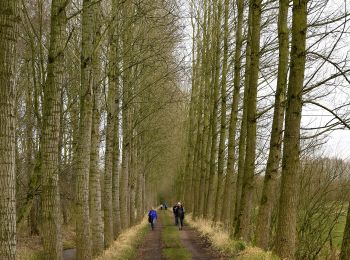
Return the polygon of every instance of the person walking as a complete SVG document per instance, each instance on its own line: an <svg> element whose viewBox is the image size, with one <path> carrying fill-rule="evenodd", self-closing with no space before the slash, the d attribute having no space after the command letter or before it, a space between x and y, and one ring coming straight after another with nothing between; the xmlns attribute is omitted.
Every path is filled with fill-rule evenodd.
<svg viewBox="0 0 350 260"><path fill-rule="evenodd" d="M151 208L148 214L148 222L150 223L152 231L153 229L154 231L154 227L156 222L157 217L157 213L155 209L154 211L153 207L152 210Z"/></svg>
<svg viewBox="0 0 350 260"><path fill-rule="evenodd" d="M179 230L182 230L183 226L184 216L185 215L185 211L181 203L182 202L178 202L176 206L174 214L175 214L176 222L176 223L179 227Z"/></svg>
<svg viewBox="0 0 350 260"><path fill-rule="evenodd" d="M177 210L178 204L175 204L173 207L173 211L175 223L175 227L176 226L178 225Z"/></svg>

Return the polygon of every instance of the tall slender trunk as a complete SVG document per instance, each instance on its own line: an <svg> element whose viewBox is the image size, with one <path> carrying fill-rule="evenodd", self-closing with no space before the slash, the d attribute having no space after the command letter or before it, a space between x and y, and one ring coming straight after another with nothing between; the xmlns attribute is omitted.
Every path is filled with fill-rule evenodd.
<svg viewBox="0 0 350 260"><path fill-rule="evenodd" d="M210 90L211 70L210 62L211 60L211 44L209 44L211 37L211 33L210 29L212 25L212 0L206 0L205 3L205 7L207 18L204 23L205 29L203 33L203 44L203 49L204 53L202 66L203 74L203 80L201 81L204 86L203 105L203 122L201 155L200 158L201 162L200 185L200 194L202 194L199 199L199 214L201 217L205 217L206 211L205 204L207 196L207 174L209 171L209 161L208 157L210 153L210 132L211 132L209 124L210 120L210 115L212 99Z"/></svg>
<svg viewBox="0 0 350 260"><path fill-rule="evenodd" d="M204 8L203 29L202 33L203 37L203 43L200 49L198 43L197 47L198 57L196 65L198 66L198 72L196 73L197 81L198 81L199 95L197 99L197 120L196 124L197 130L196 146L195 148L196 152L195 157L194 164L192 168L197 176L197 182L192 192L197 193L197 197L194 201L194 217L197 217L203 214L204 208L204 191L205 165L206 161L204 157L206 150L205 146L206 144L206 135L205 135L207 119L208 118L207 111L207 105L204 100L206 96L209 98L207 94L209 86L205 84L207 80L207 64L208 50L209 46L207 43L209 34L207 29L208 6L208 0L204 0ZM197 42L201 39L197 38Z"/></svg>
<svg viewBox="0 0 350 260"><path fill-rule="evenodd" d="M124 19L123 20L122 35L123 33L122 42L123 73L122 78L123 82L122 97L122 130L123 134L122 145L122 160L120 182L120 203L121 223L122 229L128 228L130 219L129 188L130 164L131 140L130 123L131 83L131 78L132 72L131 67L131 43L132 39L131 30L131 20L130 16L132 13L132 0L127 0L123 5L122 10Z"/></svg>
<svg viewBox="0 0 350 260"><path fill-rule="evenodd" d="M195 176L194 172L197 172L193 166L196 162L195 161L196 148L198 148L196 141L197 136L195 132L196 126L195 122L196 120L196 112L198 96L197 90L198 88L198 67L200 52L198 49L195 52L196 40L197 42L197 47L199 44L199 28L197 28L197 33L194 22L194 18L192 15L191 19L191 23L193 32L192 47L193 50L192 55L192 79L191 86L192 84L191 93L190 106L188 122L188 130L187 143L188 141L187 156L185 166L184 188L185 200L185 205L194 207L196 204L195 199L196 193L193 192L195 185Z"/></svg>
<svg viewBox="0 0 350 260"><path fill-rule="evenodd" d="M247 130L246 153L244 172L240 212L237 223L237 237L242 238L246 241L249 241L250 237L253 203L254 181L255 160L256 150L256 123L257 117L256 113L257 93L259 70L260 46L260 31L261 9L261 0L253 0L250 4L250 8L252 8L252 13L251 56L250 72L247 107Z"/></svg>
<svg viewBox="0 0 350 260"><path fill-rule="evenodd" d="M307 19L307 0L293 0L292 38L290 71L288 87L286 110L285 126L284 145L282 168L281 193L280 197L277 229L276 234L276 242L274 250L278 256L284 259L295 259L296 243L297 209L299 184L300 158L300 130L302 103L302 91L304 78L306 53L305 51L306 41Z"/></svg>
<svg viewBox="0 0 350 260"><path fill-rule="evenodd" d="M235 233L239 232L235 225L238 223L238 218L240 210L241 198L242 194L243 180L245 168L246 147L247 127L247 109L249 81L250 77L251 53L251 39L252 21L251 23L252 17L252 11L249 7L248 22L248 30L246 48L246 54L245 61L246 59L245 70L244 88L243 99L243 110L240 128L239 144L238 151L238 170L236 182L236 186L235 199L234 204L231 205L232 214L234 214L233 220L233 224L235 228L231 230Z"/></svg>
<svg viewBox="0 0 350 260"><path fill-rule="evenodd" d="M34 165L35 167L34 160L35 156L34 141L34 124L35 120L33 110L33 95L32 86L29 86L27 90L26 99L26 124L27 122L26 131L26 142L25 140L26 146L26 167L27 173L26 180L28 187L26 191L30 196L27 195L27 203L32 205L29 214L28 219L30 230L30 235L38 235L39 233L38 225L37 206L37 196L33 195L32 186L32 178L34 175Z"/></svg>
<svg viewBox="0 0 350 260"><path fill-rule="evenodd" d="M128 200L128 195L129 165L128 161L129 155L129 142L128 123L127 108L124 107L122 113L123 140L122 157L121 173L120 182L120 209L121 225L121 229L123 230L128 227L128 218L129 218L127 209L128 205L127 206ZM123 107L126 102L125 92L123 98Z"/></svg>
<svg viewBox="0 0 350 260"><path fill-rule="evenodd" d="M1 98L0 107L0 119L1 123L0 130L0 209L0 259L6 259L10 260L15 259L16 245L16 215L15 192L16 187L15 160L15 104L16 90L14 78L15 74L14 69L19 16L19 1L0 0L0 91Z"/></svg>
<svg viewBox="0 0 350 260"><path fill-rule="evenodd" d="M95 16L94 16L97 5L91 0L83 0L82 25L82 33L81 68L81 79L80 102L80 111L79 134L77 149L76 186L76 232L77 260L88 260L92 258L90 225L89 210L89 181L90 161L91 139L92 115L94 88L93 90L94 77L92 68L93 62L94 40L95 34L94 30Z"/></svg>
<svg viewBox="0 0 350 260"><path fill-rule="evenodd" d="M120 108L119 110L120 102L120 73L119 69L120 57L119 45L120 39L120 32L119 27L120 21L119 0L113 0L112 5L113 23L112 23L110 39L110 54L109 58L110 70L109 86L111 93L109 104L112 110L112 113L109 124L114 124L110 127L113 132L113 149L111 146L110 150L113 150L112 163L111 185L112 199L111 201L112 205L108 202L108 207L112 206L112 216L113 234L113 238L116 239L120 232L121 227L120 224L120 195L119 191L120 187L119 166L120 157L119 138L119 116Z"/></svg>
<svg viewBox="0 0 350 260"><path fill-rule="evenodd" d="M137 176L137 180L136 199L136 209L137 215L136 213L137 218L136 219L137 221L141 221L144 212L142 208L142 192L143 182L142 178L143 176L142 172L143 162L142 151L141 147L142 141L142 133L138 138L137 151L137 155L138 161L137 168L135 169Z"/></svg>
<svg viewBox="0 0 350 260"><path fill-rule="evenodd" d="M277 84L275 98L274 113L272 127L269 155L264 180L264 185L257 219L256 236L256 240L257 246L266 250L269 248L270 236L271 216L275 199L276 183L278 175L278 171L281 155L281 150L283 126L284 112L284 100L287 81L289 48L288 25L287 20L288 16L289 0L280 0L278 25L279 43L279 62Z"/></svg>
<svg viewBox="0 0 350 260"><path fill-rule="evenodd" d="M134 133L134 127L129 124L131 129L130 130L130 147L129 168L129 194L130 192L129 201L129 226L131 226L135 224L135 210L136 188L136 178L135 167L137 159L136 156L136 138L137 134ZM131 108L130 119L134 117L134 112L135 108L134 106Z"/></svg>
<svg viewBox="0 0 350 260"><path fill-rule="evenodd" d="M116 68L117 64L117 44L118 46L116 35L117 31L116 26L117 13L114 13L115 1L113 1L112 4L113 11L112 24L110 29L109 42L109 50L108 57L109 61L108 66L108 86L107 109L107 117L106 138L105 161L104 190L104 221L105 243L105 247L108 248L113 241L113 220L114 222L113 213L113 206L114 208L113 199L113 167L114 159L113 161L114 151L114 137L116 122L115 124L116 108L116 102L117 77L118 77Z"/></svg>
<svg viewBox="0 0 350 260"><path fill-rule="evenodd" d="M100 109L98 93L99 83L94 81L94 89L95 93L93 100L92 125L91 134L91 141L90 164L89 186L90 202L90 216L91 222L92 248L92 252L94 256L100 255L104 248L104 235L102 215L101 189L101 185L100 181L101 177L100 171L98 166L99 158L99 142L100 138L99 134L100 116Z"/></svg>
<svg viewBox="0 0 350 260"><path fill-rule="evenodd" d="M119 115L119 105L120 101L119 84L118 78L115 87L116 88L115 101L114 108L115 106L113 137L113 157L112 180L112 189L113 211L113 235L115 240L120 232L121 227L120 218L120 187L119 164L120 158L119 137L119 122L120 124ZM117 77L119 77L119 72L117 72ZM117 64L114 66L118 66Z"/></svg>
<svg viewBox="0 0 350 260"><path fill-rule="evenodd" d="M221 105L220 132L220 136L218 152L218 176L217 178L218 180L215 200L214 221L218 221L221 220L221 212L223 196L224 178L223 174L224 170L224 165L226 134L226 104L227 100L226 95L227 76L228 66L228 44L229 30L228 26L229 12L229 0L224 0L224 29L223 48L224 46L223 55L222 75L221 84Z"/></svg>
<svg viewBox="0 0 350 260"><path fill-rule="evenodd" d="M51 22L50 45L48 59L47 79L44 88L43 113L41 144L41 158L42 162L41 169L41 182L42 192L41 196L42 208L42 236L44 251L44 259L62 259L61 209L59 187L59 143L60 121L60 108L61 94L63 83L64 50L66 34L66 12L65 14L66 1L60 0L52 1L51 14Z"/></svg>
<svg viewBox="0 0 350 260"><path fill-rule="evenodd" d="M213 61L212 79L211 86L213 89L213 95L212 99L213 105L211 115L211 144L209 164L209 180L207 192L207 197L206 216L212 218L213 214L215 193L215 186L216 166L217 148L218 150L217 139L218 135L217 128L217 118L219 90L220 59L221 30L221 26L222 4L221 0L214 1L215 8L217 8L216 13L214 12L215 19L213 29L213 40L215 41L213 51Z"/></svg>
<svg viewBox="0 0 350 260"><path fill-rule="evenodd" d="M225 185L224 190L223 201L223 205L221 215L221 220L225 222L227 225L230 224L231 210L235 205L234 194L236 181L235 178L234 166L236 158L235 154L236 150L235 145L236 139L238 108L239 103L240 89L241 75L240 77L241 67L242 39L243 13L244 9L243 0L236 1L237 9L237 24L235 36L236 40L235 54L234 59L234 86L229 127L228 146L228 154Z"/></svg>
<svg viewBox="0 0 350 260"><path fill-rule="evenodd" d="M94 16L96 20L94 24L94 45L95 51L93 54L92 63L93 83L93 105L92 116L91 139L90 166L89 182L90 208L89 208L91 223L92 247L92 252L93 256L97 256L101 254L104 248L104 226L102 216L101 184L101 174L98 166L99 162L99 145L100 137L99 133L100 119L101 116L100 111L101 107L100 103L101 83L102 80L101 71L102 64L100 59L101 51L99 44L101 36L101 8L100 4L96 4Z"/></svg>

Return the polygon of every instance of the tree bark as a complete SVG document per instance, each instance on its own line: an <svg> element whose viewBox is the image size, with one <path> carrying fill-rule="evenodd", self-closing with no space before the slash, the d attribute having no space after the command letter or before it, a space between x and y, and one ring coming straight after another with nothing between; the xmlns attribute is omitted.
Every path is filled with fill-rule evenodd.
<svg viewBox="0 0 350 260"><path fill-rule="evenodd" d="M89 210L91 222L92 248L92 252L93 256L98 256L103 252L104 246L104 226L102 216L101 184L101 174L98 166L99 162L99 151L100 137L99 130L101 113L100 112L101 106L100 102L101 84L102 80L101 73L101 62L100 57L101 53L99 44L101 36L101 6L97 2L94 15L95 19L94 34L95 34L94 43L95 52L93 54L92 69L93 75L93 105L92 116L91 139L90 166L89 182L90 206Z"/></svg>
<svg viewBox="0 0 350 260"><path fill-rule="evenodd" d="M211 85L213 93L212 101L213 103L211 114L210 129L211 127L211 144L209 164L209 180L207 192L207 200L206 198L207 205L205 209L205 216L211 218L213 217L214 211L213 213L214 208L215 188L216 163L217 149L218 149L217 140L218 133L217 132L217 114L218 108L219 86L220 62L220 56L221 30L221 26L222 4L221 0L216 0L214 3L215 8L217 8L217 13L214 12L215 19L213 29L213 40L215 41L213 50L213 61L212 80Z"/></svg>
<svg viewBox="0 0 350 260"><path fill-rule="evenodd" d="M0 107L0 195L0 259L6 259L10 260L15 259L16 245L16 214L15 193L16 185L15 162L15 104L16 90L14 78L15 74L14 69L19 16L19 1L0 0L0 91L1 98Z"/></svg>
<svg viewBox="0 0 350 260"><path fill-rule="evenodd" d="M83 0L82 25L82 33L81 68L81 79L80 102L80 111L79 134L77 149L76 186L76 234L77 260L88 260L92 258L89 207L89 181L90 161L91 139L92 118L93 96L94 95L93 90L94 77L92 67L93 62L94 40L95 33L94 32L94 18L96 3L91 0Z"/></svg>
<svg viewBox="0 0 350 260"><path fill-rule="evenodd" d="M113 220L114 222L113 213L113 206L114 208L113 199L113 167L114 159L113 161L114 151L114 137L115 117L116 108L115 103L116 97L117 77L116 72L117 52L117 39L115 38L116 30L116 25L114 19L116 19L116 15L113 11L112 23L110 35L109 49L108 78L107 116L106 138L105 161L104 189L104 222L105 244L105 248L109 247L113 241ZM114 1L112 7L116 7Z"/></svg>
<svg viewBox="0 0 350 260"><path fill-rule="evenodd" d="M256 242L257 246L262 248L268 251L270 240L271 216L275 200L276 184L278 175L278 171L281 155L281 149L283 129L283 123L285 107L284 106L285 91L287 82L289 48L288 25L287 20L288 16L289 0L280 0L278 25L279 43L279 62L278 71L276 92L275 96L274 113L272 125L269 154L264 180L264 185L257 219L256 236Z"/></svg>
<svg viewBox="0 0 350 260"><path fill-rule="evenodd" d="M113 134L114 132L113 141L113 157L112 180L112 187L113 209L113 234L115 240L119 234L121 229L120 216L120 187L119 164L120 158L119 137L119 122L120 124L119 115L119 106L120 100L119 87L119 83L118 79L114 87L116 88L115 102L114 106L115 108L114 121L114 125ZM118 77L118 71L116 76Z"/></svg>
<svg viewBox="0 0 350 260"><path fill-rule="evenodd" d="M47 79L44 88L41 146L41 182L42 192L41 197L42 209L42 236L44 252L44 259L62 259L62 240L61 227L62 223L61 208L59 188L59 158L60 154L59 145L60 121L60 111L61 93L63 85L63 75L64 53L66 34L66 15L65 10L67 2L63 0L53 0L51 8L51 22L50 45L48 59Z"/></svg>
<svg viewBox="0 0 350 260"><path fill-rule="evenodd" d="M240 74L241 70L242 40L243 14L244 9L243 0L236 1L237 9L237 17L236 40L236 44L234 60L234 86L229 127L228 146L228 154L225 185L224 189L223 202L223 206L221 210L221 220L228 225L230 221L229 220L231 216L231 210L234 206L235 202L234 197L233 198L236 183L234 170L234 166L236 158L235 152L236 148L235 148L238 114L238 108L240 92L240 86L241 78Z"/></svg>
<svg viewBox="0 0 350 260"><path fill-rule="evenodd" d="M276 235L276 242L274 250L277 255L284 259L294 259L296 248L296 235L297 215L299 180L300 158L300 128L302 104L302 91L304 78L306 53L305 51L307 23L307 0L293 0L292 38L290 71L287 98L285 125L284 148L282 166L282 175L281 192L279 206L278 221Z"/></svg>
<svg viewBox="0 0 350 260"><path fill-rule="evenodd" d="M224 0L224 22L223 55L222 75L221 84L221 101L220 136L218 152L218 175L217 179L218 179L215 201L214 219L212 219L216 222L221 220L221 209L224 204L222 203L223 199L224 178L223 174L224 170L224 157L225 153L226 131L226 105L227 99L226 94L227 82L228 60L228 44L229 30L228 26L229 12L229 0Z"/></svg>
<svg viewBox="0 0 350 260"><path fill-rule="evenodd" d="M260 48L260 31L261 9L261 0L252 0L249 7L252 8L252 15L251 56L250 72L248 93L247 110L247 133L246 152L244 172L240 212L236 226L237 232L237 237L247 241L250 239L252 210L253 209L254 175L255 166L256 144L256 123L257 117L256 113L257 93L259 70Z"/></svg>
<svg viewBox="0 0 350 260"><path fill-rule="evenodd" d="M96 91L93 100L92 124L91 135L90 169L89 182L90 206L91 232L92 238L92 250L93 256L97 256L101 254L104 248L104 234L102 214L101 189L101 185L100 181L101 177L99 167L98 169L99 153L99 144L100 138L99 134L100 116L98 94L99 82L94 82L94 91Z"/></svg>
<svg viewBox="0 0 350 260"><path fill-rule="evenodd" d="M238 222L238 218L240 210L241 199L242 193L243 180L245 168L246 147L247 127L247 112L248 92L250 75L251 53L251 33L252 27L251 29L252 11L249 7L248 24L248 31L246 47L246 57L244 86L243 101L243 110L240 128L238 159L238 170L236 182L235 201L231 206L231 210L233 215L233 224L235 228L231 230L235 235L238 231L236 225Z"/></svg>

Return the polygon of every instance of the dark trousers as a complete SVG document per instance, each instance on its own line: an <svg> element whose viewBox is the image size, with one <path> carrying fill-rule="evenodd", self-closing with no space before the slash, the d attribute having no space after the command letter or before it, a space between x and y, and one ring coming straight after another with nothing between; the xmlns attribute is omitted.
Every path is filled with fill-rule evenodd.
<svg viewBox="0 0 350 260"><path fill-rule="evenodd" d="M182 229L183 225L184 218L182 217L176 217L176 225L180 226L179 227L179 229Z"/></svg>
<svg viewBox="0 0 350 260"><path fill-rule="evenodd" d="M152 219L150 223L151 225L152 230L153 230L155 225L156 219Z"/></svg>

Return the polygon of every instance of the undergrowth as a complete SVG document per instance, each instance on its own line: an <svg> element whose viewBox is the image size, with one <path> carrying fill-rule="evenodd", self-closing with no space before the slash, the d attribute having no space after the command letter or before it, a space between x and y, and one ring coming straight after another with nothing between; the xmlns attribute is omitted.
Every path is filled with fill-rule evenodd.
<svg viewBox="0 0 350 260"><path fill-rule="evenodd" d="M186 216L186 222L191 226L198 230L202 236L207 238L210 242L214 248L229 256L233 259L242 260L278 260L279 258L270 252L263 251L262 249L255 247L249 245L243 241L239 240L235 240L231 239L228 232L221 227L217 225L212 225L212 222L204 219L193 220L191 214Z"/></svg>
<svg viewBox="0 0 350 260"><path fill-rule="evenodd" d="M101 256L94 260L118 260L133 259L135 256L137 251L136 248L140 245L143 240L145 236L149 231L146 218L141 222L141 223L124 231L112 245L106 250L104 252Z"/></svg>

